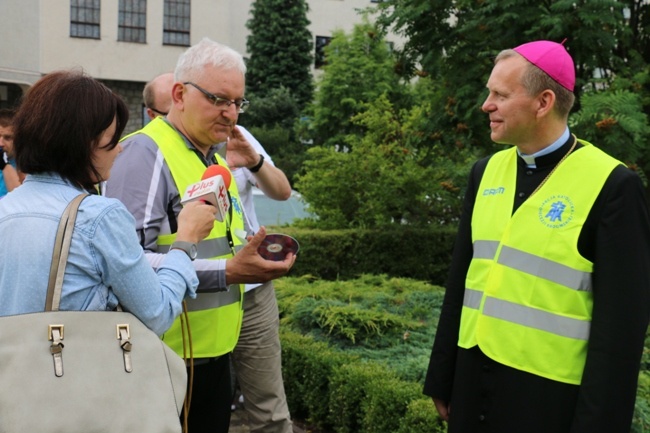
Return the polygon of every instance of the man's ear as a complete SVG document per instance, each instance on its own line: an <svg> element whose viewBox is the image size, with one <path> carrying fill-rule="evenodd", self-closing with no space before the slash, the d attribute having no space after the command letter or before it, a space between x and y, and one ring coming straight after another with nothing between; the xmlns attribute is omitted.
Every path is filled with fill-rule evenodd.
<svg viewBox="0 0 650 433"><path fill-rule="evenodd" d="M546 116L553 111L556 101L556 96L554 92L550 89L546 89L540 93L537 97L538 106L537 113L538 117L542 117Z"/></svg>
<svg viewBox="0 0 650 433"><path fill-rule="evenodd" d="M180 82L175 82L173 85L171 93L172 101L172 105L182 104L181 105L180 109L181 108L184 100L185 90L185 86Z"/></svg>

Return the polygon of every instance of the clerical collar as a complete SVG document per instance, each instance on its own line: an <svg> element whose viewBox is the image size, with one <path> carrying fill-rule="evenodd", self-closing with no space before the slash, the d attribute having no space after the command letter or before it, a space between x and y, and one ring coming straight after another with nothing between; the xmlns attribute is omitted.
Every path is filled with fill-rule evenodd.
<svg viewBox="0 0 650 433"><path fill-rule="evenodd" d="M537 158L551 153L562 147L562 145L566 143L570 136L569 128L567 126L564 133L554 142L550 145L539 151L531 155L522 154L517 148L518 155L525 161L527 167L532 168L536 168L536 164L535 159Z"/></svg>

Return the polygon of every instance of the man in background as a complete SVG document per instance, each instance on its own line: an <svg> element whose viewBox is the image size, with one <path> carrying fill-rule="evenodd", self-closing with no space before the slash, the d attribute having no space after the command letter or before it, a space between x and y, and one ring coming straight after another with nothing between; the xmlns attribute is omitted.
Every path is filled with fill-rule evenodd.
<svg viewBox="0 0 650 433"><path fill-rule="evenodd" d="M17 187L21 184L21 177L16 168L16 164L14 159L13 138L14 136L12 123L15 112L10 109L0 109L0 198Z"/></svg>
<svg viewBox="0 0 650 433"><path fill-rule="evenodd" d="M174 76L173 72L168 72L157 76L146 84L143 90L143 102L145 106L146 112L150 120L152 120L158 116L166 116L170 109L172 101L171 100L171 91L174 81Z"/></svg>
<svg viewBox="0 0 650 433"><path fill-rule="evenodd" d="M244 401L244 407L248 414L251 433L292 433L292 425L284 387L281 366L281 348L279 334L279 313L273 283L269 282L262 284L247 284L245 288L243 322L238 342L231 359ZM260 229L253 201L253 187L258 187L269 197L276 200L286 200L290 197L291 187L285 174L274 165L271 158L256 138L242 126L235 126L227 142L221 144L219 151L221 155L225 153L237 186L244 210L244 220L247 233L252 236ZM170 110L173 81L171 74L161 74L146 84L144 92L145 104L148 108L147 112L152 119ZM249 169L240 164L247 158L257 158L259 163ZM154 103L152 97L148 104L146 97L155 95L157 110L148 110Z"/></svg>
<svg viewBox="0 0 650 433"><path fill-rule="evenodd" d="M244 300L244 316L240 337L232 356L232 360L236 375L244 401L244 408L249 413L250 433L292 433L292 425L284 388L281 366L281 348L279 334L279 312L274 288L271 281L260 285L246 285ZM259 162L254 168L243 167L232 169L245 211L245 220L248 233L252 235L260 229L253 201L252 187L258 187L269 197L276 200L287 200L290 196L291 190L289 182L283 172L274 166L270 157L259 142L244 127L236 126L228 143L228 151L248 147L259 156Z"/></svg>

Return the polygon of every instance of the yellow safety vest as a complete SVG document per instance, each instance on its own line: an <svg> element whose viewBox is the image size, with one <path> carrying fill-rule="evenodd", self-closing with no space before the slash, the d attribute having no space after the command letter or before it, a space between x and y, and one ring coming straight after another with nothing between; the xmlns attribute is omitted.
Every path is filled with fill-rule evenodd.
<svg viewBox="0 0 650 433"><path fill-rule="evenodd" d="M530 197L512 214L516 184L517 162L516 148L498 152L489 161L479 187L472 217L473 257L468 270L458 343L460 347L469 348L478 345L485 354L499 363L543 377L570 384L580 384L585 362L592 315L593 297L591 278L594 265L579 254L577 246L582 227L601 189L614 168L621 163L587 142L579 140L584 146L567 157L539 190Z"/></svg>
<svg viewBox="0 0 650 433"><path fill-rule="evenodd" d="M193 357L198 358L207 358L220 356L233 350L238 340L243 316L243 285L230 285L227 291L197 293L197 299L186 299L190 326ZM203 163L192 150L188 148L179 133L160 117L153 120L137 133L147 134L158 146L169 168L181 198L188 186L200 180L206 168ZM209 259L230 258L243 244L238 236L230 234L234 246L230 246L226 218L223 223L215 220L214 226L208 237L198 244L198 258ZM229 194L231 198L231 210L230 233L244 230L243 213L236 182L232 181L229 188ZM178 317L162 338L179 356L183 356L183 346L180 320ZM177 236L175 234L158 236L158 252L167 252ZM227 168L226 162L219 155L215 155L219 164ZM189 346L186 340L186 353L189 357Z"/></svg>

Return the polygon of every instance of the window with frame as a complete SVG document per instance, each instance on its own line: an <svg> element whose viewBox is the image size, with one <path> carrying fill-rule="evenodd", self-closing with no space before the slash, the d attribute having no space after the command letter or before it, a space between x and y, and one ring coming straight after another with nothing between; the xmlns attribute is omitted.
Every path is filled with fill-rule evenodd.
<svg viewBox="0 0 650 433"><path fill-rule="evenodd" d="M146 12L147 0L119 0L118 21L118 41L146 43Z"/></svg>
<svg viewBox="0 0 650 433"><path fill-rule="evenodd" d="M100 39L100 0L71 0L70 5L70 36L73 37L85 38Z"/></svg>
<svg viewBox="0 0 650 433"><path fill-rule="evenodd" d="M163 35L163 44L167 45L190 46L190 22L191 0L164 0Z"/></svg>
<svg viewBox="0 0 650 433"><path fill-rule="evenodd" d="M316 36L315 41L315 54L314 58L315 62L314 65L317 70L326 64L326 58L324 50L326 46L330 43L332 38L327 36Z"/></svg>

